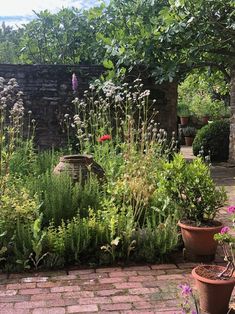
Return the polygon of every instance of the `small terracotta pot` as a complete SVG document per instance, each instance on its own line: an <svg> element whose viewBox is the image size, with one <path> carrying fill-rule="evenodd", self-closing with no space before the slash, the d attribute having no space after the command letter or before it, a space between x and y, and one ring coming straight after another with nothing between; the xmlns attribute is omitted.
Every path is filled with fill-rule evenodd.
<svg viewBox="0 0 235 314"><path fill-rule="evenodd" d="M185 136L185 142L186 146L192 146L192 145L194 138L195 137L191 137Z"/></svg>
<svg viewBox="0 0 235 314"><path fill-rule="evenodd" d="M204 125L208 124L209 118L208 116L205 116L201 118L201 120Z"/></svg>
<svg viewBox="0 0 235 314"><path fill-rule="evenodd" d="M180 117L180 124L184 126L185 125L187 125L189 121L189 117L184 117L186 116L182 117L184 116Z"/></svg>
<svg viewBox="0 0 235 314"><path fill-rule="evenodd" d="M226 280L220 279L209 279L202 276L199 272L199 267L207 269L213 271L215 270L218 274L224 270L224 267L215 265L204 265L202 266L198 266L192 270L192 276L194 277L199 297L200 308L203 313L212 314L224 314L228 313L229 307L229 303L230 299L235 283L235 278L233 277Z"/></svg>
<svg viewBox="0 0 235 314"><path fill-rule="evenodd" d="M214 257L217 248L218 242L214 240L214 236L215 234L220 232L223 226L221 222L216 221L215 224L219 224L211 227L198 227L185 224L181 222L177 222L180 227L183 240L186 251L187 251L193 255L198 257L203 256L210 256Z"/></svg>

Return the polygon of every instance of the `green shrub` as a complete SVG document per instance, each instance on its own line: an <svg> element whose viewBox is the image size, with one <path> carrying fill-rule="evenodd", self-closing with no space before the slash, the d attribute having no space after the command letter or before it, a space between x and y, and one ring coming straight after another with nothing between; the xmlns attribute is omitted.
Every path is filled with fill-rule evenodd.
<svg viewBox="0 0 235 314"><path fill-rule="evenodd" d="M179 236L177 228L177 221L169 215L167 218L165 216L162 223L156 222L156 215L153 215L147 219L147 223L145 228L139 229L137 230L135 235L136 241L136 249L134 252L134 256L135 260L147 261L148 262L161 261L165 260L167 255L173 251L177 246L179 242Z"/></svg>
<svg viewBox="0 0 235 314"><path fill-rule="evenodd" d="M53 171L54 166L55 167L59 160L59 156L62 155L62 152L55 151L52 149L50 150L48 150L41 152L38 153L37 156L34 167L34 170L35 174L40 175L47 172L48 171Z"/></svg>
<svg viewBox="0 0 235 314"><path fill-rule="evenodd" d="M226 194L223 189L218 189L210 175L210 171L208 165L203 162L202 158L196 158L191 163L187 163L183 156L180 154L176 154L172 162L164 162L163 169L159 175L159 181L158 185L159 187L155 194L155 198L160 200L169 198L171 202L177 204L178 210L180 214L180 218L186 220L194 222L198 225L214 219L216 214L221 206L223 206L226 200Z"/></svg>
<svg viewBox="0 0 235 314"><path fill-rule="evenodd" d="M42 203L41 208L43 215L43 225L49 225L50 221L53 221L56 226L60 225L62 220L66 221L71 219L79 213L83 217L88 215L88 208L91 207L97 209L99 205L99 200L102 194L100 191L100 186L96 179L92 177L83 186L79 183L74 184L69 176L65 173L59 175L55 175L50 172L47 172L35 180L31 189L39 195L40 202Z"/></svg>
<svg viewBox="0 0 235 314"><path fill-rule="evenodd" d="M46 235L46 240L48 249L52 254L56 254L62 260L68 264L75 263L79 263L81 260L81 256L83 255L87 256L91 242L92 238L91 237L89 225L85 218L82 219L78 216L69 221L66 223L62 222L60 226L56 228L56 227L51 224L47 230Z"/></svg>
<svg viewBox="0 0 235 314"><path fill-rule="evenodd" d="M37 157L33 147L33 143L32 139L24 141L19 139L18 143L18 146L15 148L13 153L9 162L10 173L11 173L15 176L20 176L21 178L25 177L26 178L29 174L34 172L34 167Z"/></svg>
<svg viewBox="0 0 235 314"><path fill-rule="evenodd" d="M38 217L39 209L39 202L36 194L32 196L26 187L22 186L22 183L20 179L12 178L6 176L2 178L1 177L0 192L0 232L4 232L7 231L7 238L11 237L16 227L18 221L22 223L27 224L34 220Z"/></svg>
<svg viewBox="0 0 235 314"><path fill-rule="evenodd" d="M193 143L193 151L194 155L199 155L200 151L203 151L204 156L210 155L211 161L227 161L229 154L229 136L230 128L229 121L222 120L220 121L216 121L209 124L205 126L198 131Z"/></svg>

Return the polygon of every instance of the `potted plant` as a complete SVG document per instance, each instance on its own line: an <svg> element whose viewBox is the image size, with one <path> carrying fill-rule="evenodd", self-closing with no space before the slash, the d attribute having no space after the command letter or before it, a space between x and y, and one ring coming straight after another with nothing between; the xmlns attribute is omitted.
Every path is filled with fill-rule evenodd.
<svg viewBox="0 0 235 314"><path fill-rule="evenodd" d="M230 228L226 226L221 229L220 233L215 234L214 238L222 245L224 256L224 260L228 263L225 267L214 265L202 265L198 266L192 270L192 274L196 282L197 289L198 289L200 309L205 312L211 314L219 314L228 313L229 309L229 303L231 296L235 283L234 273L235 267L235 257L233 252L234 248L235 238L229 232ZM228 207L228 212L232 214L233 218L233 227L235 220L235 206Z"/></svg>
<svg viewBox="0 0 235 314"><path fill-rule="evenodd" d="M190 112L189 108L185 103L181 102L179 102L177 109L178 116L180 117L180 124L184 126L188 124L189 120Z"/></svg>
<svg viewBox="0 0 235 314"><path fill-rule="evenodd" d="M207 124L208 122L211 111L212 104L213 102L211 98L208 94L202 92L195 95L194 96L191 104L192 110L196 116L200 119L203 124Z"/></svg>
<svg viewBox="0 0 235 314"><path fill-rule="evenodd" d="M173 180L175 180L174 187L171 188L174 194L175 201L178 203L180 214L180 220L178 224L181 228L181 232L186 252L191 260L198 261L213 260L217 246L217 241L214 240L214 235L222 230L222 223L214 219L219 209L225 202L227 198L226 194L223 188L217 188L211 176L209 167L199 156L190 163L181 160L181 165L177 164L177 169L179 175L175 174Z"/></svg>
<svg viewBox="0 0 235 314"><path fill-rule="evenodd" d="M186 146L192 146L193 141L196 134L196 128L192 126L186 126L186 127L182 129L182 132L185 138L185 142Z"/></svg>

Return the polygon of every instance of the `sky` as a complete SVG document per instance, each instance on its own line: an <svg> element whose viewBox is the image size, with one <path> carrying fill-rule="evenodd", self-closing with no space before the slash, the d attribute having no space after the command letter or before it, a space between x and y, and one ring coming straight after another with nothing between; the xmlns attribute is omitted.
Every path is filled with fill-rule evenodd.
<svg viewBox="0 0 235 314"><path fill-rule="evenodd" d="M4 20L7 25L15 26L13 25L19 25L23 23L26 23L34 18L35 18L35 13L34 15L33 10L37 12L48 9L49 11L54 13L59 11L62 8L71 7L75 7L79 9L88 8L99 4L102 0L0 0L0 22L1 24ZM104 1L107 2L108 0Z"/></svg>

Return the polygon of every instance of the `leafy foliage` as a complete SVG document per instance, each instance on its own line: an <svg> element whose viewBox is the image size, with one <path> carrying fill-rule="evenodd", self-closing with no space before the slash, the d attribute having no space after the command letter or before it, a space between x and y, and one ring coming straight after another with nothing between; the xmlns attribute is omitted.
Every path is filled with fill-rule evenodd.
<svg viewBox="0 0 235 314"><path fill-rule="evenodd" d="M83 216L87 216L89 206L90 207L97 209L99 205L100 193L99 184L94 178L90 178L84 186L80 183L74 184L68 174L55 175L50 172L47 172L39 177L39 180L33 180L29 183L31 187L31 191L38 194L41 205L40 211L43 213L43 225L49 225L49 221L53 221L56 226L60 225L63 219L66 220L71 219L79 213Z"/></svg>
<svg viewBox="0 0 235 314"><path fill-rule="evenodd" d="M32 196L30 194L26 187L22 186L22 181L12 178L5 177L2 182L0 196L0 226L1 232L7 231L8 238L12 235L15 229L17 222L24 224L30 223L32 221L36 218L38 214L39 202L36 195Z"/></svg>
<svg viewBox="0 0 235 314"><path fill-rule="evenodd" d="M91 21L87 12L81 12L75 9L61 9L58 14L53 14L47 11L44 11L36 14L37 18L24 26L23 36L21 38L21 51L20 60L24 63L75 64L82 62L96 63L100 63L103 53L103 47L99 48L96 41L96 24L99 20L99 13L102 7L91 10L89 14L96 16L94 22Z"/></svg>
<svg viewBox="0 0 235 314"><path fill-rule="evenodd" d="M75 184L67 174L56 176L51 172L58 156L54 151L35 154L32 144L27 146L27 155L17 168L17 162L24 150L19 149L16 155L10 154L9 167L5 168L12 171L0 172L1 186L1 230L6 233L0 247L7 248L3 253L2 264L6 270L27 268L56 267L78 263L108 264L120 261L139 260L163 260L171 252L177 248L178 243L177 220L183 217L196 220L199 225L203 220L213 219L217 209L225 199L224 191L217 191L206 166L201 159L197 159L191 164L187 164L181 155L175 154L176 142L174 138L169 142L165 131L158 128L155 110L151 107L155 102L149 100L149 90L143 91L139 79L135 79L135 86L130 86L126 83L118 86L109 81L97 91L94 85L90 85L90 93L86 92L83 100L76 99L74 103L77 111L74 117L74 125L81 153L93 154L94 158L106 171L107 181L101 183L91 177L85 183L81 180ZM30 160L30 167L25 167ZM14 190L10 190L10 183Z"/></svg>
<svg viewBox="0 0 235 314"><path fill-rule="evenodd" d="M193 137L195 136L197 131L195 127L189 126L187 126L183 128L182 131L182 132L185 137Z"/></svg>
<svg viewBox="0 0 235 314"><path fill-rule="evenodd" d="M226 200L226 194L223 189L217 189L215 184L210 176L210 172L208 167L201 158L194 159L191 163L187 163L183 156L179 154L170 162L166 162L163 166L163 170L159 175L159 189L156 193L156 197L162 198L167 197L174 203L176 203L181 219L195 222L199 225L207 221L213 220L219 208L223 205Z"/></svg>
<svg viewBox="0 0 235 314"><path fill-rule="evenodd" d="M178 111L180 112L183 107L185 112L187 110L193 114L198 117L203 117L208 116L212 119L217 119L228 114L229 114L229 110L227 102L228 102L228 85L225 80L223 75L220 71L214 72L209 74L208 71L204 72L194 71L192 74L188 75L186 79L179 86L179 96Z"/></svg>
<svg viewBox="0 0 235 314"><path fill-rule="evenodd" d="M112 0L106 7L103 3L98 7L85 11L79 11L75 9L63 9L55 15L47 11L35 13L38 17L17 31L3 25L1 30L2 42L2 62L9 62L9 55L8 51L13 52L14 56L10 58L14 62L34 63L71 64L81 63L104 64L109 73L109 78L120 77L134 70L141 75L152 76L159 82L177 80L181 80L194 68L203 68L209 66L210 72L216 75L218 68L223 74L227 82L230 80L230 70L234 65L234 0L216 0L162 1L142 0L138 1L126 0Z"/></svg>
<svg viewBox="0 0 235 314"><path fill-rule="evenodd" d="M162 42L162 47L174 49L177 54L179 62L175 61L176 64L181 67L181 70L208 65L222 70L227 78L226 68L230 69L234 64L234 48L233 44L235 35L234 30L234 22L235 18L234 11L234 1L228 0L222 2L218 0L210 1L199 0L195 1L191 0L187 1L170 1L170 9L163 10L163 20L164 26L162 29L164 34L161 34Z"/></svg>
<svg viewBox="0 0 235 314"><path fill-rule="evenodd" d="M15 63L19 63L19 44L22 34L22 30L15 30L11 27L10 26L6 26L4 21L0 27L0 63L10 63L14 64Z"/></svg>
<svg viewBox="0 0 235 314"><path fill-rule="evenodd" d="M205 126L199 130L194 140L193 145L193 151L194 155L200 154L204 156L210 155L211 161L227 161L229 154L229 140L230 128L229 121L225 120L221 120L219 121L215 121Z"/></svg>
<svg viewBox="0 0 235 314"><path fill-rule="evenodd" d="M147 257L147 262L152 262L157 259L157 260L162 261L167 254L178 247L179 235L176 226L175 216L173 220L170 216L162 223L155 223L160 220L156 219L156 215L151 216L153 217L148 218L146 228L143 229L136 233L137 238L136 241L136 248L137 252L134 252L134 255L137 260L143 260Z"/></svg>

